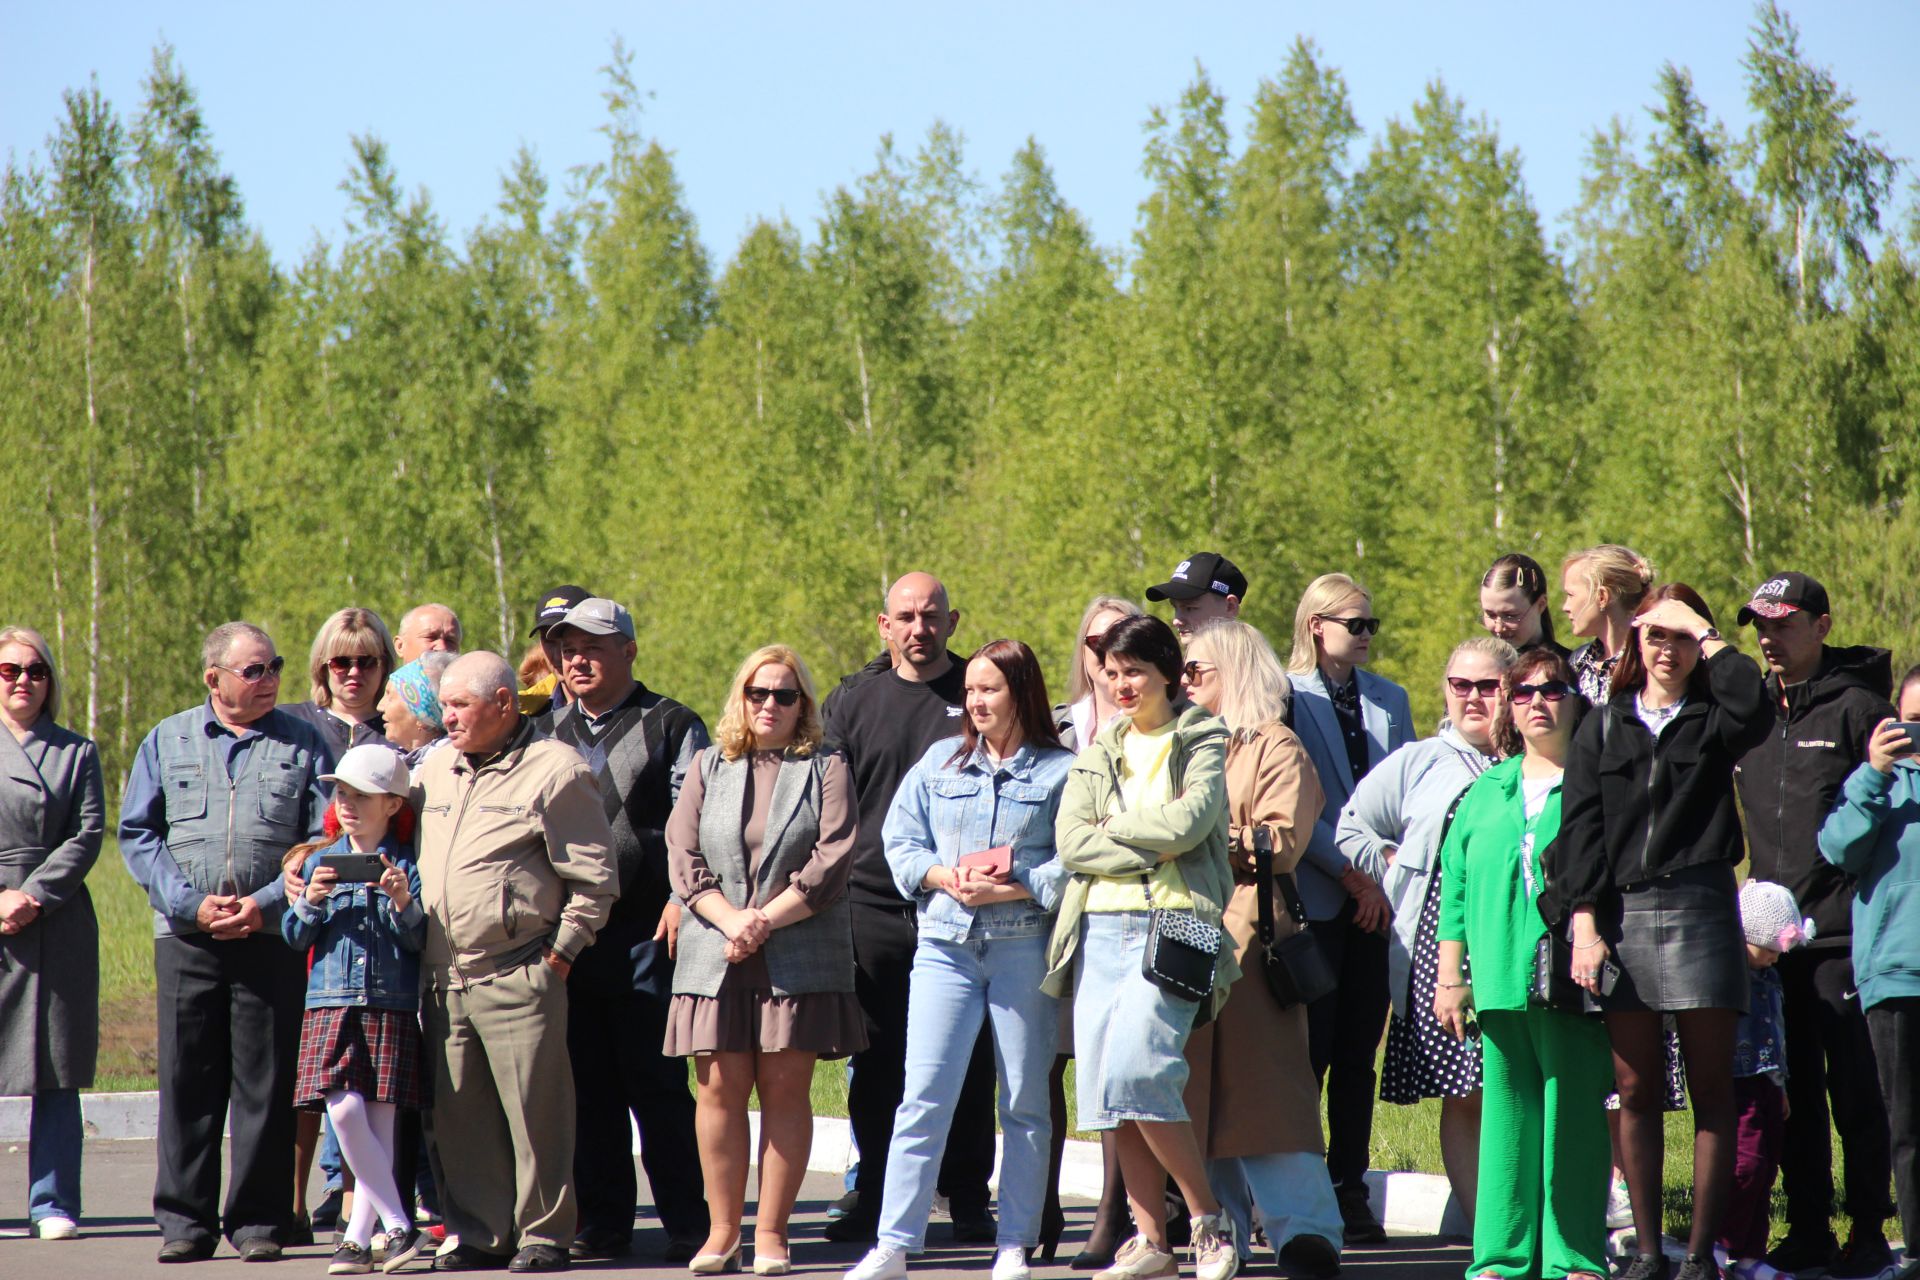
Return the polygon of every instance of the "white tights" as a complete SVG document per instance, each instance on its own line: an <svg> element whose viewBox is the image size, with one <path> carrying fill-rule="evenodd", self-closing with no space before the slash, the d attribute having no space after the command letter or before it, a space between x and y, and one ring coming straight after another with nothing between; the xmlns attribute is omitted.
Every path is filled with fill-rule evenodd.
<svg viewBox="0 0 1920 1280"><path fill-rule="evenodd" d="M376 1215L386 1231L406 1229L407 1224L392 1169L397 1108L394 1104L366 1100L359 1092L333 1089L326 1095L326 1107L346 1163L356 1178L354 1205L343 1238L363 1248L370 1247Z"/></svg>

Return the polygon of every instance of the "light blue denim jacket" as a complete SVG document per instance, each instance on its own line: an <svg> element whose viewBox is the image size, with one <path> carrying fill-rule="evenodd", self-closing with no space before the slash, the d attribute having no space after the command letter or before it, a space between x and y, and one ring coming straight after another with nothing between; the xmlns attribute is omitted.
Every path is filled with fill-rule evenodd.
<svg viewBox="0 0 1920 1280"><path fill-rule="evenodd" d="M310 903L303 894L290 903L280 922L284 939L297 950L314 949L305 1008L363 1007L413 1012L420 1007L420 952L425 938L425 916L419 900L420 880L410 846L401 846L390 833L379 849L407 874L411 897L405 911L395 911L390 898L373 883L337 883L321 906ZM348 839L344 834L331 844L314 850L302 865L301 878L311 881L323 855L350 851Z"/></svg>
<svg viewBox="0 0 1920 1280"><path fill-rule="evenodd" d="M948 765L963 740L953 737L935 743L902 779L883 826L883 851L900 892L916 903L920 935L951 942L1048 934L1069 873L1059 861L1054 842L1055 821L1072 753L1062 748L1022 745L1012 757L993 767L983 744L958 764ZM1033 898L970 909L945 893L921 887L927 871L936 865L955 866L961 856L1005 844L1012 846L1011 874Z"/></svg>

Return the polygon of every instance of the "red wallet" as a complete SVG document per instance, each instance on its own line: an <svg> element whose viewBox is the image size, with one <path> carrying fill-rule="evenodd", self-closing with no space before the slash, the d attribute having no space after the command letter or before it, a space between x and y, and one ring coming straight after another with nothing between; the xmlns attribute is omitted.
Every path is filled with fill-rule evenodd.
<svg viewBox="0 0 1920 1280"><path fill-rule="evenodd" d="M1011 863L1011 845L1001 845L967 854L958 859L958 865L962 867L976 867L996 875L1004 876L1010 873Z"/></svg>

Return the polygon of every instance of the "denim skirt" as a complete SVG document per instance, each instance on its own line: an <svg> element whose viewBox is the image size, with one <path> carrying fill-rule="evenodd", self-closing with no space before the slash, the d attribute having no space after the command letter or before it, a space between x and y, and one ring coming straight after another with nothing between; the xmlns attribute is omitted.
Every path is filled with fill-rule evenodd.
<svg viewBox="0 0 1920 1280"><path fill-rule="evenodd" d="M1142 966L1150 918L1149 912L1086 913L1082 918L1073 1006L1077 1125L1084 1130L1109 1130L1126 1120L1177 1122L1189 1119L1182 1097L1190 1072L1183 1052L1199 1005L1166 992L1143 977Z"/></svg>

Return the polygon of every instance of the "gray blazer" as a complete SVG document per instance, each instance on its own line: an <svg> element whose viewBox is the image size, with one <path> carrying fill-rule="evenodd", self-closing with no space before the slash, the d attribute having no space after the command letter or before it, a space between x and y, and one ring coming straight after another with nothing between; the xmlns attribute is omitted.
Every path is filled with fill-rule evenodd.
<svg viewBox="0 0 1920 1280"><path fill-rule="evenodd" d="M1294 874L1309 919L1333 919L1350 898L1338 881L1350 864L1334 839L1340 814L1354 790L1353 777L1339 723L1320 671L1290 675L1294 710L1292 727L1315 765L1325 795L1323 810ZM1356 671L1363 722L1368 741L1369 768L1376 767L1392 752L1415 738L1407 690L1362 668Z"/></svg>
<svg viewBox="0 0 1920 1280"><path fill-rule="evenodd" d="M784 885L807 864L819 842L824 775L833 756L825 752L783 759L769 806L763 854L751 885L747 876L748 855L741 822L750 758L725 761L720 750L709 748L701 758L704 786L699 825L700 851L728 903L742 909L767 885ZM848 901L844 893L810 917L771 932L762 949L774 994L847 993L854 991L854 962ZM693 910L682 913L672 988L675 994L716 996L730 966L725 957L726 935Z"/></svg>
<svg viewBox="0 0 1920 1280"><path fill-rule="evenodd" d="M93 1084L99 1039L99 930L85 879L100 853L105 821L102 773L94 743L43 716L23 742L0 728L0 888L23 890L43 904L39 917L19 933L0 937L0 1095L19 1096L54 1088L87 1088Z"/></svg>

